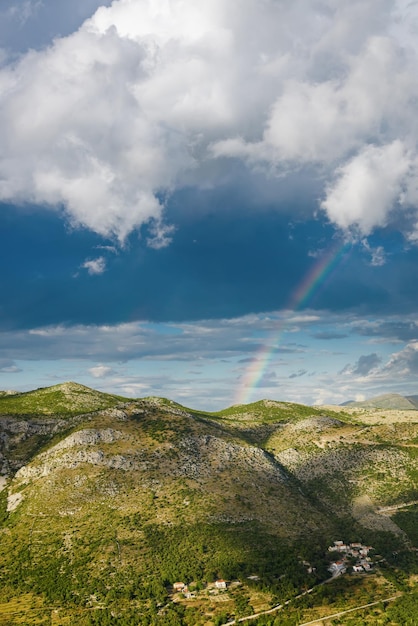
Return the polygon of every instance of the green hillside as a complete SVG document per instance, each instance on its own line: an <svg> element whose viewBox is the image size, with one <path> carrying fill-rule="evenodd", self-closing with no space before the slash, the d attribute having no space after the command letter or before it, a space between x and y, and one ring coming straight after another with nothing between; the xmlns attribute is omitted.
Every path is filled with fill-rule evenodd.
<svg viewBox="0 0 418 626"><path fill-rule="evenodd" d="M244 405L235 405L211 415L234 421L243 421L263 423L292 422L311 416L321 416L325 412L321 409L295 403L274 401L265 399L260 401Z"/></svg>
<svg viewBox="0 0 418 626"><path fill-rule="evenodd" d="M75 415L112 407L127 399L121 397L96 391L77 383L69 382L14 395L0 395L0 415L38 416L43 415Z"/></svg>
<svg viewBox="0 0 418 626"><path fill-rule="evenodd" d="M304 615L316 616L328 601L347 607L369 595L379 598L412 591L418 570L418 558L411 546L416 545L418 462L418 423L363 425L343 414L296 404L266 400L211 414L192 410L163 398L129 400L100 393L72 382L25 394L27 405L18 405L19 396L7 398L17 403L15 416L9 409L1 417L0 458L8 484L0 494L0 624L22 624L148 626L214 626L294 598L282 615L274 615L271 624L300 624ZM381 559L370 575L357 577L347 576L322 588L319 584L331 575L326 569L333 557L327 548L337 539L366 542ZM179 581L190 584L186 595L173 592L172 584ZM309 608L296 596L314 586ZM213 583L220 578L231 583L226 591L218 591Z"/></svg>

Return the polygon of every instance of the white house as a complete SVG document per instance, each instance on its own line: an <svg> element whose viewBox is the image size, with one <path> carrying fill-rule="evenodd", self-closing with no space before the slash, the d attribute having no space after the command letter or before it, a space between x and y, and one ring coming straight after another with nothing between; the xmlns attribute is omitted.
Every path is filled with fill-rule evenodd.
<svg viewBox="0 0 418 626"><path fill-rule="evenodd" d="M227 583L225 580L221 579L215 581L215 587L218 589L227 589Z"/></svg>

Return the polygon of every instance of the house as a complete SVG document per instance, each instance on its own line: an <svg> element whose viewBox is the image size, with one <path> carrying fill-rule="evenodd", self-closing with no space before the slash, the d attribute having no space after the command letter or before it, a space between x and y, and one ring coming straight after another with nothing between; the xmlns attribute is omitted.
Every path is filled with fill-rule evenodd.
<svg viewBox="0 0 418 626"><path fill-rule="evenodd" d="M328 548L329 551L334 551L345 552L348 550L348 546L342 541L334 541L334 546Z"/></svg>
<svg viewBox="0 0 418 626"><path fill-rule="evenodd" d="M353 565L353 572L362 572L364 571L362 566L360 565Z"/></svg>
<svg viewBox="0 0 418 626"><path fill-rule="evenodd" d="M215 587L218 589L227 589L227 583L225 580L221 579L215 581Z"/></svg>
<svg viewBox="0 0 418 626"><path fill-rule="evenodd" d="M187 590L187 586L182 582L175 582L173 585L173 591L176 592L182 592L185 590Z"/></svg>
<svg viewBox="0 0 418 626"><path fill-rule="evenodd" d="M342 574L346 572L346 567L344 561L340 561L332 563L331 562L330 568L329 566L328 571L330 571L333 576L336 576Z"/></svg>

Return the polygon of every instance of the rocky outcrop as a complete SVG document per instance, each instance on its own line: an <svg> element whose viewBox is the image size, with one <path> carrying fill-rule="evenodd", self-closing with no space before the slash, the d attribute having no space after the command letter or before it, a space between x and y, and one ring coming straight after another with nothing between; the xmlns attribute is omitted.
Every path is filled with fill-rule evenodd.
<svg viewBox="0 0 418 626"><path fill-rule="evenodd" d="M62 450L78 446L82 446L97 445L103 443L112 443L122 438L123 438L123 433L119 431L109 428L105 429L84 429L76 432L70 435L46 452L39 456L39 458L52 455L61 450Z"/></svg>
<svg viewBox="0 0 418 626"><path fill-rule="evenodd" d="M205 436L187 437L180 442L179 449L179 458L174 469L175 475L196 478L209 475L213 473L226 471L233 466L235 470L239 465L246 469L264 473L268 475L273 479L282 481L287 479L283 469L263 450L257 447L245 446L210 435Z"/></svg>
<svg viewBox="0 0 418 626"><path fill-rule="evenodd" d="M319 432L333 428L341 427L345 424L337 419L326 416L316 417L318 416L314 416L301 420L293 424L289 424L286 428L295 432L302 431L314 431Z"/></svg>
<svg viewBox="0 0 418 626"><path fill-rule="evenodd" d="M102 450L93 450L83 449L92 446L98 446L102 444L110 444L124 438L123 432L108 428L106 429L84 429L73 433L47 451L38 455L35 464L21 467L15 475L15 480L19 482L38 478L49 475L53 470L61 468L73 469L84 463L106 466L110 468L128 470L133 468L135 464L134 459L124 455L112 455L106 456ZM80 450L72 451L75 448L83 448Z"/></svg>
<svg viewBox="0 0 418 626"><path fill-rule="evenodd" d="M23 496L22 493L18 492L12 494L8 496L7 501L7 512L11 512L15 510L23 500Z"/></svg>
<svg viewBox="0 0 418 626"><path fill-rule="evenodd" d="M16 474L14 479L18 484L30 480L35 480L47 476L53 472L60 469L75 469L81 465L87 464L106 467L110 469L118 469L126 471L140 468L135 455L105 455L104 451L98 450L91 451L87 450L79 450L77 451L51 457L39 465L27 466L23 466Z"/></svg>
<svg viewBox="0 0 418 626"><path fill-rule="evenodd" d="M332 474L341 471L351 475L362 471L363 467L368 466L377 470L382 467L382 471L390 471L402 473L404 464L409 461L406 454L398 450L374 448L370 446L362 448L349 447L336 449L331 451L322 451L313 455L307 451L290 448L276 454L276 459L295 474L297 478L303 481Z"/></svg>

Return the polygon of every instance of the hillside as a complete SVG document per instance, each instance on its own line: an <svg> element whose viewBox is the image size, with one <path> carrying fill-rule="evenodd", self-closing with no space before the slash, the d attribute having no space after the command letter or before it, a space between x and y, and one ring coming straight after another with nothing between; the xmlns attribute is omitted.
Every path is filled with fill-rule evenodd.
<svg viewBox="0 0 418 626"><path fill-rule="evenodd" d="M0 415L40 416L49 415L76 415L112 407L127 399L110 394L103 393L73 382L68 382L23 393L17 392L0 392Z"/></svg>
<svg viewBox="0 0 418 626"><path fill-rule="evenodd" d="M213 626L233 617L296 595L300 589L327 579L327 546L341 536L347 541L368 541L386 560L389 573L379 584L382 593L392 588L400 554L411 564L401 570L406 577L416 567L414 553L416 510L408 505L418 498L418 422L368 426L358 422L361 416L295 404L267 400L214 413L195 412L169 400L154 398L131 400L100 393L72 382L8 398L7 414L0 417L1 430L0 451L4 481L0 557L0 624L104 624ZM171 587L176 581L195 582L194 599L172 596ZM224 596L210 590L216 578L239 581Z"/></svg>
<svg viewBox="0 0 418 626"><path fill-rule="evenodd" d="M405 410L417 410L418 406L417 401L418 400L417 396L409 396L405 397L398 394L391 393L377 396L367 400L358 402L352 401L345 403L341 406L349 407L353 407L371 409L382 409Z"/></svg>

